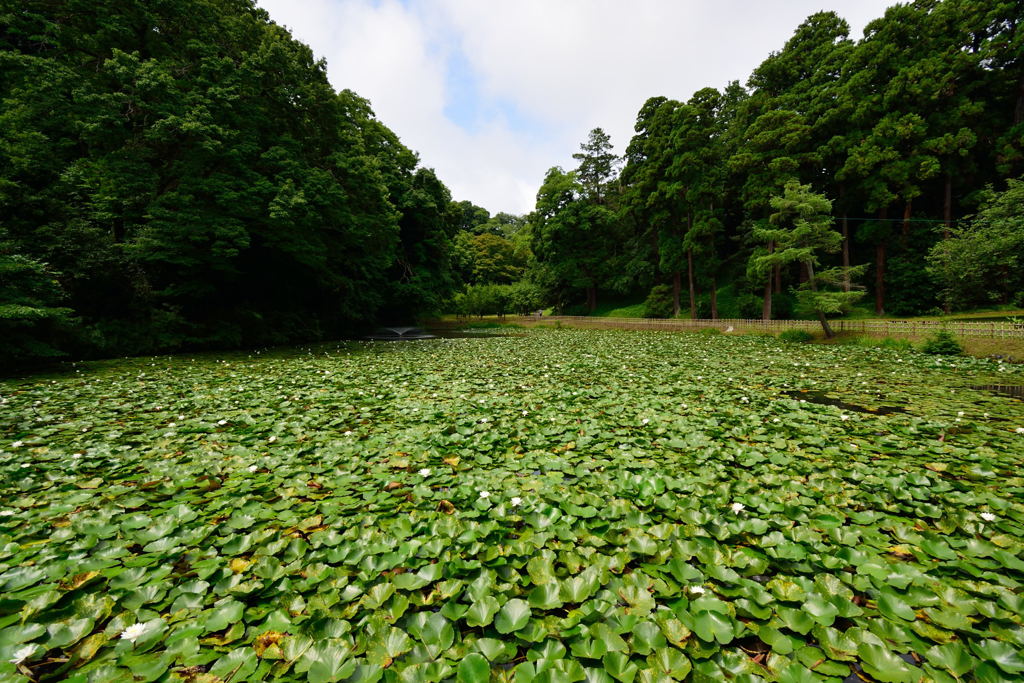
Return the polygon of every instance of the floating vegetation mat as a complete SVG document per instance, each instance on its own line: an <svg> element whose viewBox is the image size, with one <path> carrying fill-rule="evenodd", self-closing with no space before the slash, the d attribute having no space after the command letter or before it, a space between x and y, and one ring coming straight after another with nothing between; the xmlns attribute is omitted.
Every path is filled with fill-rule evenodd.
<svg viewBox="0 0 1024 683"><path fill-rule="evenodd" d="M1024 403L971 386L1021 385L1024 370L974 358L947 359L881 349L784 345L767 338L549 329L510 337L353 344L259 355L179 356L84 364L63 374L0 381L0 681L241 681L529 683L705 681L1006 681L1024 678ZM834 406L799 397L842 397Z"/></svg>

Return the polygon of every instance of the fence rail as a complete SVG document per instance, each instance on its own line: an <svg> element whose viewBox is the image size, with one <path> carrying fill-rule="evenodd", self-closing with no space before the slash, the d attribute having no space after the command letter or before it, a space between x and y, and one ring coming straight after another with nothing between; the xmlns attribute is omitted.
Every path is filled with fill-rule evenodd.
<svg viewBox="0 0 1024 683"><path fill-rule="evenodd" d="M711 319L655 319L577 316L550 316L546 317L528 316L509 317L505 320L526 324L560 322L576 326L636 329L685 330L711 328L749 332L755 330L774 332L789 329L802 329L811 331L820 329L820 322L812 320ZM1024 323L1006 322L939 321L923 320L840 320L829 321L836 332L861 332L897 336L922 336L945 330L958 337L985 338L1024 338Z"/></svg>

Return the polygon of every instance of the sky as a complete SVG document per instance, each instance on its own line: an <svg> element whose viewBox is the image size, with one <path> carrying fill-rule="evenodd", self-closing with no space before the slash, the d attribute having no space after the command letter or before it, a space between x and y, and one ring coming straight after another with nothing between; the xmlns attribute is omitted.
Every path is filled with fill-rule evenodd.
<svg viewBox="0 0 1024 683"><path fill-rule="evenodd" d="M781 49L796 28L810 13L833 9L851 24L851 37L860 38L866 25L895 0L256 0L272 17L327 62L328 77L335 89L350 89L369 99L378 118L420 155L422 165L434 168L457 200L468 200L491 211L521 214L532 210L544 174L551 166L576 167L572 155L595 126L609 133L619 155L628 144L639 108L652 95L684 100L703 87L721 88L734 79L744 83L753 69L772 52Z"/></svg>

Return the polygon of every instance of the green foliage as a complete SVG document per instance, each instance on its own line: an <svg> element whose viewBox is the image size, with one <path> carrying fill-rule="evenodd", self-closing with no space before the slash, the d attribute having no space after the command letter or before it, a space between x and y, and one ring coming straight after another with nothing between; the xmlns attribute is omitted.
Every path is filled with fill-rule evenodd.
<svg viewBox="0 0 1024 683"><path fill-rule="evenodd" d="M948 304L961 307L990 305L994 303L1010 303L1024 291L1024 181L1010 179L1006 190L999 193L989 192L980 212L970 220L954 228L947 237L933 247L928 256L929 272L943 285L942 296Z"/></svg>
<svg viewBox="0 0 1024 683"><path fill-rule="evenodd" d="M858 336L845 337L839 342L844 345L858 346L865 348L875 348L888 349L896 351L910 351L914 349L914 344L910 341L905 339L886 337L882 338L878 338L866 335L856 335Z"/></svg>
<svg viewBox="0 0 1024 683"><path fill-rule="evenodd" d="M0 209L12 253L46 264L66 294L65 304L83 320L92 353L111 354L163 348L269 343L344 333L381 317L408 315L438 307L453 288L448 255L451 232L448 191L374 115L367 102L349 91L334 92L321 61L251 3L226 0L128 1L83 9L72 3L27 2L15 10L0 10L0 140L6 162L0 166Z"/></svg>
<svg viewBox="0 0 1024 683"><path fill-rule="evenodd" d="M792 343L806 343L811 341L814 339L813 335L805 330L799 329L787 329L780 333L778 337L781 341Z"/></svg>
<svg viewBox="0 0 1024 683"><path fill-rule="evenodd" d="M0 240L0 370L9 370L18 366L65 355L72 332L73 322L70 309L60 306L66 295L45 265L27 257L7 252L4 243ZM0 227L0 239L4 235Z"/></svg>
<svg viewBox="0 0 1024 683"><path fill-rule="evenodd" d="M643 317L650 318L669 318L673 316L673 295L672 286L661 284L652 288L644 303Z"/></svg>
<svg viewBox="0 0 1024 683"><path fill-rule="evenodd" d="M939 331L932 335L921 345L921 352L933 355L961 355L963 352L963 347L951 333L947 331Z"/></svg>
<svg viewBox="0 0 1024 683"><path fill-rule="evenodd" d="M468 316L501 315L512 313L526 315L542 308L542 291L534 284L525 281L521 281L510 285L471 285L452 299L457 314Z"/></svg>
<svg viewBox="0 0 1024 683"><path fill-rule="evenodd" d="M171 680L199 665L207 679L304 681L445 680L475 683L506 675L511 680L618 681L846 678L860 671L876 680L1014 680L1023 673L1019 645L1024 542L1013 474L1024 462L1022 405L970 386L1024 381L1024 369L967 357L951 363L919 353L839 346L787 346L752 336L563 330L495 337L348 344L250 354L159 357L80 364L74 373L0 381L0 678L7 680ZM755 640L775 651L759 665L748 654ZM886 414L878 403L907 410Z"/></svg>

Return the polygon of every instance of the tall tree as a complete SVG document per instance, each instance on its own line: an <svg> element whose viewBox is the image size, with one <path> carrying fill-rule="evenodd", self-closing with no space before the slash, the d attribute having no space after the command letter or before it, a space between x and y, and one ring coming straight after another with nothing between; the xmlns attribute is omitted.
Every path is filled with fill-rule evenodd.
<svg viewBox="0 0 1024 683"><path fill-rule="evenodd" d="M801 307L815 315L820 322L826 337L832 337L834 333L828 321L827 315L844 312L860 298L863 292L842 290L838 288L847 270L840 268L819 271L821 253L836 253L841 248L841 236L832 229L832 202L822 195L814 193L810 185L801 185L795 180L787 183L782 194L769 200L773 211L770 217L771 228L765 228L763 238L774 242L776 248L773 252L754 256L751 261L753 271L763 273L779 265L798 264L804 271L806 278L796 290Z"/></svg>

